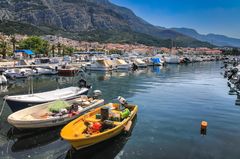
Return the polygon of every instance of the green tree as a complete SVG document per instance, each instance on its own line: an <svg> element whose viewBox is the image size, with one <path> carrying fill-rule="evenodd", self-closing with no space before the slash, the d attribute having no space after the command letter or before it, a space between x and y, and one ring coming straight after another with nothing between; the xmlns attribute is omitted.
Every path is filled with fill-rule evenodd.
<svg viewBox="0 0 240 159"><path fill-rule="evenodd" d="M68 55L70 55L76 50L72 47L65 47L65 53Z"/></svg>
<svg viewBox="0 0 240 159"><path fill-rule="evenodd" d="M0 50L4 60L5 58L6 60L7 48L7 42L4 40L2 40L0 44Z"/></svg>
<svg viewBox="0 0 240 159"><path fill-rule="evenodd" d="M24 40L20 41L19 46L20 49L28 49L33 51L37 54L42 54L47 55L49 50L49 43L45 40L44 40L39 37L35 36L32 36Z"/></svg>
<svg viewBox="0 0 240 159"><path fill-rule="evenodd" d="M16 49L16 45L17 41L15 37L16 36L11 36L10 42L12 43L12 47L13 53L13 55Z"/></svg>
<svg viewBox="0 0 240 159"><path fill-rule="evenodd" d="M116 49L111 49L110 51L109 49L109 54L117 54L122 55L124 53L120 50Z"/></svg>
<svg viewBox="0 0 240 159"><path fill-rule="evenodd" d="M232 51L232 55L236 55L234 56L240 55L240 50L239 52L238 48L233 48Z"/></svg>

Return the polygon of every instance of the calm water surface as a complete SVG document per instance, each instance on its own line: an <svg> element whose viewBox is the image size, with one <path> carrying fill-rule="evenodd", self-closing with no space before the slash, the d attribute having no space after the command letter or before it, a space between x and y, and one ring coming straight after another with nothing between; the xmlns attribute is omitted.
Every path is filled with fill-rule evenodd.
<svg viewBox="0 0 240 159"><path fill-rule="evenodd" d="M179 159L239 159L240 153L239 149L240 141L240 107L234 105L236 96L229 96L228 93L227 81L220 74L220 69L221 63L208 62L185 65L172 65L165 68L160 68L156 67L129 73L125 72L101 73L89 73L85 75L94 88L102 90L104 99L108 102L113 101L116 97L120 95L124 97L129 101L139 105L139 110L138 115L134 122L134 127L130 135L123 134L108 141L87 149L80 151L73 151L67 142L63 141L59 138L60 127L48 130L41 130L34 132L20 132L15 130L7 123L6 118L12 111L6 106L1 117L0 128L0 158L10 158L22 159L33 158L40 159L44 158L53 159L75 158L82 159L110 159L114 158L119 159ZM34 91L38 92L60 88L76 83L76 78L50 77L45 76L34 78ZM29 87L29 81L20 80L7 88L2 87L2 91L8 91L7 93L1 92L1 106L2 104L2 97L7 94L17 94L28 93ZM200 135L200 124L202 120L206 120L209 124L206 136Z"/></svg>

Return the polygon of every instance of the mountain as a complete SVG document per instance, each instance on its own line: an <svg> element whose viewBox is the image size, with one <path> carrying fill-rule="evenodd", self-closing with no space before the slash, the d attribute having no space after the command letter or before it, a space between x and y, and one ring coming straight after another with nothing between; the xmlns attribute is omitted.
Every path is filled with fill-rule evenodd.
<svg viewBox="0 0 240 159"><path fill-rule="evenodd" d="M24 32L22 33L55 34L65 36L81 40L103 41L104 42L112 40L115 42L129 42L133 43L140 42L149 45L170 45L169 39L173 39L178 46L212 46L208 43L199 41L195 39L172 30L154 26L137 16L130 10L124 7L120 7L106 0L31 0L0 0L0 31L7 33ZM130 36L130 40L123 36L124 35ZM15 24L14 28L11 24Z"/></svg>
<svg viewBox="0 0 240 159"><path fill-rule="evenodd" d="M199 34L196 30L187 28L170 28L173 30L177 32L191 37L199 40L202 41L208 42L214 45L221 46L227 46L236 47L240 47L240 39L228 37L223 35L212 34L202 35L204 34Z"/></svg>

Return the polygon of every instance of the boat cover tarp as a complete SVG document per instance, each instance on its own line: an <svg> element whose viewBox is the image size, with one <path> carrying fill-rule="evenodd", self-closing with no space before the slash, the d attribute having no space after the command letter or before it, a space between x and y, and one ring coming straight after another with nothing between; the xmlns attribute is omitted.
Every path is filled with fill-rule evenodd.
<svg viewBox="0 0 240 159"><path fill-rule="evenodd" d="M119 65L126 65L127 63L123 60L119 59L115 61L117 62L116 63Z"/></svg>
<svg viewBox="0 0 240 159"><path fill-rule="evenodd" d="M160 58L151 58L151 60L152 62L157 64L160 63Z"/></svg>
<svg viewBox="0 0 240 159"><path fill-rule="evenodd" d="M108 62L107 64L106 60L97 60L97 62L101 65L106 66L104 67L109 67Z"/></svg>

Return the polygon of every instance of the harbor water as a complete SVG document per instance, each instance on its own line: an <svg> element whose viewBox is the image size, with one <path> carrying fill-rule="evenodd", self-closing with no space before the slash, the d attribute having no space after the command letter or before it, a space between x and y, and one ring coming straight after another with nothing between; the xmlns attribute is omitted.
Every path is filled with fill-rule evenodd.
<svg viewBox="0 0 240 159"><path fill-rule="evenodd" d="M11 127L7 122L7 117L11 112L10 108L6 105L0 118L0 159L25 159L29 158L40 159L62 159L66 158L89 159L174 159L238 159L240 155L239 147L240 143L240 107L234 105L236 97L228 95L229 89L227 85L227 80L220 74L222 62L203 62L184 65L169 65L166 67L151 67L133 72L89 72L82 74L94 88L103 91L103 98L108 102L116 102L117 96L122 96L127 99L129 103L136 103L139 107L139 112L133 123L132 133L128 134L122 134L110 140L84 150L78 151L74 151L66 141L60 139L60 133L61 127L54 128L46 130L24 131L19 131ZM7 87L1 86L1 97L0 108L3 104L3 96L7 95L24 94L31 91L30 85L33 84L34 92L39 92L51 90L76 84L80 78L80 74L78 77L67 77L47 76L35 77L31 80L23 79L18 80L11 84ZM200 133L200 125L203 120L208 122L206 136Z"/></svg>

